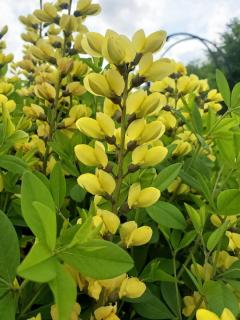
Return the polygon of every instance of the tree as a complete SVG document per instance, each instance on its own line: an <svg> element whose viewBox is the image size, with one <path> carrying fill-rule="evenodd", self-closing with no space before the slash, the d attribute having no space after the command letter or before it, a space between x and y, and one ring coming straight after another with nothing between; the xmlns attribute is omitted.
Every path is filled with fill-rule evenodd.
<svg viewBox="0 0 240 320"><path fill-rule="evenodd" d="M221 34L220 43L219 41L218 46L219 50L214 53L214 55L207 54L207 59L202 64L197 61L193 61L188 65L188 69L190 73L196 73L199 77L204 78L208 78L210 85L215 85L215 72L216 66L224 71L229 82L231 86L240 81L240 25L240 21L238 18L234 18L227 26L226 30Z"/></svg>

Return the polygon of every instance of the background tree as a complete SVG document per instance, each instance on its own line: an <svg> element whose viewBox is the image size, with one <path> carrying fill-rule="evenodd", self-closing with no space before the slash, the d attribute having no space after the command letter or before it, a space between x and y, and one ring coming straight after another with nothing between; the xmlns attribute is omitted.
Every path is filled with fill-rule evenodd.
<svg viewBox="0 0 240 320"><path fill-rule="evenodd" d="M219 51L214 53L214 56L207 53L207 58L204 62L200 63L197 61L190 62L188 66L189 73L193 73L197 74L200 78L208 78L211 86L216 86L215 81L215 73L216 65L223 70L227 77L231 87L240 80L240 24L240 20L237 18L232 19L226 29L221 35L220 41L218 45Z"/></svg>

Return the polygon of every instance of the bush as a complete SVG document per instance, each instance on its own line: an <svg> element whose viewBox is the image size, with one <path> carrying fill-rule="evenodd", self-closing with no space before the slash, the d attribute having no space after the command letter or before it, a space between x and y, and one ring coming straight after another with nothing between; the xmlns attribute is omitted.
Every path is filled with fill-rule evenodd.
<svg viewBox="0 0 240 320"><path fill-rule="evenodd" d="M74 12L70 0L58 0L55 4L45 3L42 9L20 19L27 29L22 37L25 42L23 60L11 64L11 76L8 67L14 56L4 54L5 44L1 40L0 67L0 246L0 319L106 320L129 319L194 319L197 311L197 320L221 319L226 320L235 319L239 313L239 253L240 245L239 224L240 202L239 178L240 132L239 128L240 88L238 83L231 92L223 73L218 70L216 76L219 91L209 89L207 81L187 72L183 64L167 59L154 59L152 55L163 47L166 35L162 30L146 36L142 30L136 31L131 40L109 29L104 36L96 32L89 32L82 22L89 16L99 13L100 7L89 0L79 0ZM1 39L8 30L5 26L0 33ZM218 113L224 106L227 110L222 116Z"/></svg>

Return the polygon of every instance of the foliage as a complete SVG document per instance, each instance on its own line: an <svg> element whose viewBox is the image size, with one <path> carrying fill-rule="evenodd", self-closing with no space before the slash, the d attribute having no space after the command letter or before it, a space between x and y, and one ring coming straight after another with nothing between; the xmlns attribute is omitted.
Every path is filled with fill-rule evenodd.
<svg viewBox="0 0 240 320"><path fill-rule="evenodd" d="M23 60L11 64L11 74L7 72L14 56L4 54L5 43L1 40L0 122L0 314L3 319L69 320L192 319L196 316L198 320L215 319L229 320L239 316L239 261L240 237L239 233L240 195L239 183L240 133L239 128L240 84L236 84L231 92L223 72L216 70L217 89L209 90L208 80L201 80L193 74L189 76L183 64L167 59L154 60L154 54L164 45L166 32L159 31L146 36L142 30L136 31L131 40L110 30L104 35L88 31L83 23L88 16L99 13L100 7L89 0L79 0L75 11L70 0L58 0L55 4L48 3L30 15L19 18L27 28L22 37L25 42ZM223 115L219 114L224 102L228 109ZM8 30L5 26L0 33L1 39Z"/></svg>
<svg viewBox="0 0 240 320"><path fill-rule="evenodd" d="M219 43L217 43L218 51L214 50L213 54L207 53L207 59L203 63L199 63L195 61L191 62L188 66L189 72L196 74L201 78L208 78L208 79L212 88L216 86L215 77L215 71L216 65L223 70L227 77L230 85L232 87L239 81L240 75L240 65L239 61L240 47L240 22L238 18L233 18L227 26L226 30L222 34Z"/></svg>

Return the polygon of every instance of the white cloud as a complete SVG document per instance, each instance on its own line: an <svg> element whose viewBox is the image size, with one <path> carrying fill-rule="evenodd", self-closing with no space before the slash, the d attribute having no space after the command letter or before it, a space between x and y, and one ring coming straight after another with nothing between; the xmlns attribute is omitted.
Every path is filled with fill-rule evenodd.
<svg viewBox="0 0 240 320"><path fill-rule="evenodd" d="M101 4L102 12L99 16L91 17L87 20L87 26L92 30L104 33L106 29L110 28L130 36L138 29L142 28L148 33L161 29L165 29L170 34L176 32L190 32L206 38L213 41L218 41L220 33L224 31L226 24L234 17L240 15L240 0L217 0L213 1L205 0L198 1L186 0L130 0L95 0ZM40 5L38 0L12 0L10 1L0 0L1 6L1 12L5 12L1 16L1 25L9 24L9 33L7 39L9 51L13 51L18 58L21 56L21 48L22 42L20 38L23 28L16 18L20 15L27 15ZM169 51L168 56L186 62L203 57L204 53L203 46L196 41L187 41L177 46L173 49Z"/></svg>

